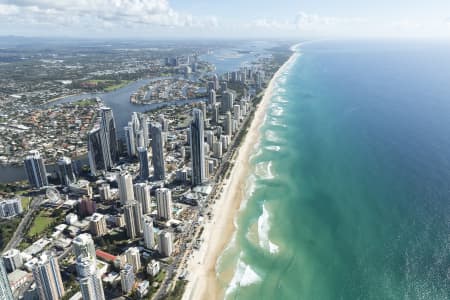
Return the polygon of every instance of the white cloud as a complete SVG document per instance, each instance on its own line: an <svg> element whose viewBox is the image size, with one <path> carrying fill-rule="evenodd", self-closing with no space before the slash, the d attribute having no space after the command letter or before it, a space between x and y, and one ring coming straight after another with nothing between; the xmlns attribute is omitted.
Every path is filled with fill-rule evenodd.
<svg viewBox="0 0 450 300"><path fill-rule="evenodd" d="M61 25L85 25L95 26L103 24L122 26L134 24L165 27L192 27L217 26L218 20L214 17L209 17L201 18L195 17L190 14L178 12L172 8L167 0L55 0L0 0L0 16L12 20L33 23L37 23Z"/></svg>

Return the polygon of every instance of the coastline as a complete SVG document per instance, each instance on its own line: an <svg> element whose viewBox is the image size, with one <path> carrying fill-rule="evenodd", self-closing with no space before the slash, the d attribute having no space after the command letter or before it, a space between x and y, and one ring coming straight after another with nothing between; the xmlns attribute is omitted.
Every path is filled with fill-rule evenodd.
<svg viewBox="0 0 450 300"><path fill-rule="evenodd" d="M271 79L257 108L253 119L246 136L243 142L238 149L230 175L225 184L219 200L212 207L213 215L212 220L205 221L203 234L202 238L203 242L199 250L193 252L188 264L188 282L182 299L186 300L193 299L223 299L225 291L220 285L216 276L216 262L230 241L236 229L234 222L236 214L240 207L245 195L246 178L251 172L249 161L255 146L259 141L261 133L260 131L261 127L264 123L268 106L272 97L275 83L279 77L297 58L299 54L295 51L296 45L291 47L292 53L288 60L278 69Z"/></svg>

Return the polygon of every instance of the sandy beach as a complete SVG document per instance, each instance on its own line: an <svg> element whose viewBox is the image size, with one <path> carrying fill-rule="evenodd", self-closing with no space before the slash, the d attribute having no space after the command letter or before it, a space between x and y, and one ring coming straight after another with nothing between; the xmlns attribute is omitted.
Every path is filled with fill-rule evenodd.
<svg viewBox="0 0 450 300"><path fill-rule="evenodd" d="M294 52L289 59L273 76L255 113L254 118L251 124L245 139L236 153L234 159L234 166L231 171L230 177L225 184L220 198L214 205L212 209L213 213L213 218L209 221L205 221L204 227L204 231L202 236L203 242L199 250L193 252L193 254L188 263L188 282L183 298L184 300L211 299L224 299L224 289L218 282L215 269L217 260L230 241L235 230L234 220L245 194L245 187L246 179L250 172L249 159L253 151L254 147L258 142L260 137L260 129L264 122L266 113L273 91L275 81L295 59L296 56Z"/></svg>

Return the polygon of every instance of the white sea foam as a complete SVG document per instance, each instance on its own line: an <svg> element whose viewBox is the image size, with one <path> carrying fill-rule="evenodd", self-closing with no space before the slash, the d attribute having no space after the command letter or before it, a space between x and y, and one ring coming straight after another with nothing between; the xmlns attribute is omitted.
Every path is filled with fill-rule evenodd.
<svg viewBox="0 0 450 300"><path fill-rule="evenodd" d="M274 178L274 176L271 169L272 167L272 161L267 161L269 162L261 162L255 165L255 174L260 178L265 180L269 180Z"/></svg>
<svg viewBox="0 0 450 300"><path fill-rule="evenodd" d="M274 107L271 112L271 115L274 116L278 117L283 115L284 111L283 108L279 107Z"/></svg>
<svg viewBox="0 0 450 300"><path fill-rule="evenodd" d="M234 275L226 291L226 296L232 293L239 287L245 287L262 281L261 276L250 266L242 261L242 251L239 258Z"/></svg>
<svg viewBox="0 0 450 300"><path fill-rule="evenodd" d="M273 254L278 253L279 249L279 247L275 244L271 242L269 238L270 226L270 217L269 213L264 204L263 203L262 209L263 207L263 212L261 216L259 217L258 222L258 233L259 243L260 247L264 249L269 250L269 252Z"/></svg>
<svg viewBox="0 0 450 300"><path fill-rule="evenodd" d="M280 143L281 141L281 139L274 131L270 130L266 130L265 133L265 137L267 141L275 143Z"/></svg>
<svg viewBox="0 0 450 300"><path fill-rule="evenodd" d="M281 149L281 147L276 145L269 145L271 146L266 146L265 149L270 151L279 152Z"/></svg>
<svg viewBox="0 0 450 300"><path fill-rule="evenodd" d="M273 100L276 103L287 103L288 101L280 95L278 95L274 97Z"/></svg>
<svg viewBox="0 0 450 300"><path fill-rule="evenodd" d="M287 128L287 125L282 123L281 121L275 119L271 119L270 124L273 126L281 127L283 128Z"/></svg>

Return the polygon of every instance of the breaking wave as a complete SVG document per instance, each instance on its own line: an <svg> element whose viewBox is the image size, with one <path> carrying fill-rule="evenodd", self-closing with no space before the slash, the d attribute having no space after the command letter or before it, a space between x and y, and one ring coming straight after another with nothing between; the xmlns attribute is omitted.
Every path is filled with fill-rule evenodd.
<svg viewBox="0 0 450 300"><path fill-rule="evenodd" d="M279 249L279 247L275 244L271 242L269 238L270 226L270 217L269 213L264 204L263 203L262 209L263 207L263 212L261 216L259 217L258 222L258 233L259 243L260 247L264 249L269 251L272 254L278 253Z"/></svg>

